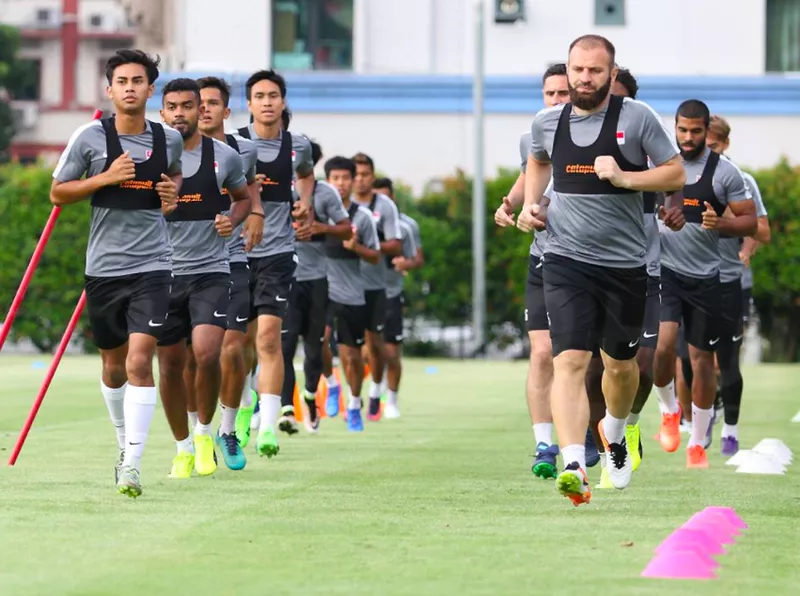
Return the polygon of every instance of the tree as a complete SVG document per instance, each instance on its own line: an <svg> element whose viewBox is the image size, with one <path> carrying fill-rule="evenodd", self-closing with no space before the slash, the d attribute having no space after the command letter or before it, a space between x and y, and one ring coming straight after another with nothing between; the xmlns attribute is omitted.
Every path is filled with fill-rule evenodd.
<svg viewBox="0 0 800 596"><path fill-rule="evenodd" d="M7 25L0 25L0 160L7 161L9 148L15 132L12 112L9 102L20 90L28 88L35 82L36 71L32 62L18 59L18 53L20 46L20 34L17 28Z"/></svg>
<svg viewBox="0 0 800 596"><path fill-rule="evenodd" d="M82 291L84 280L84 266L90 218L90 206L84 203L68 207L62 211L16 319L12 332L12 340L29 339L41 351L50 351L57 345ZM52 207L49 198L52 170L40 167L8 164L0 168L0 221L4 221L3 232L0 236L0 316L6 312L17 289ZM87 332L85 316L76 333L85 337Z"/></svg>

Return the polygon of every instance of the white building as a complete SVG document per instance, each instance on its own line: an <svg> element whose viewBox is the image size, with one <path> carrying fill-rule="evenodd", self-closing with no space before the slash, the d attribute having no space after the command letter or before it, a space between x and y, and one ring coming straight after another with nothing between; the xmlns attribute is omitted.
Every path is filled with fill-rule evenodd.
<svg viewBox="0 0 800 596"><path fill-rule="evenodd" d="M0 0L0 19L24 26L25 55L42 63L38 103L28 104L24 126L16 145L53 156L95 106L106 107L101 63L118 47L136 45L164 56L164 70L150 107L149 117L158 118L160 84L177 75L221 74L234 84L232 127L247 122L243 82L251 71L271 65L286 74L289 85L288 101L296 116L292 128L319 140L326 155L368 152L384 172L421 188L428 180L473 168L471 78L476 47L473 0L226 0L58 0ZM583 33L605 34L617 46L617 59L640 79L641 96L669 122L679 102L692 96L707 101L714 112L728 116L733 128L731 156L744 166L766 167L785 155L800 163L800 147L793 140L800 131L800 80L784 73L800 70L800 50L792 34L800 27L800 11L779 0L571 0L551 3L534 0L485 0L486 172L518 164L517 140L541 105L538 77L549 64L566 60L568 42ZM63 55L65 29L58 6L77 5L77 51L71 63ZM524 11L525 19L512 24L495 23L495 11L501 2ZM76 66L74 98L68 95L69 63ZM38 22L43 10L48 11L47 27ZM129 20L140 25L138 32L128 26Z"/></svg>

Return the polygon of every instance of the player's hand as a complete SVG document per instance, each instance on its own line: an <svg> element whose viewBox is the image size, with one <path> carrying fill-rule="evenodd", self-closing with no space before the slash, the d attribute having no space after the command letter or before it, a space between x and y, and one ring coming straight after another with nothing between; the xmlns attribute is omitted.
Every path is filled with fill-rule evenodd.
<svg viewBox="0 0 800 596"><path fill-rule="evenodd" d="M302 201L299 200L294 203L292 210L292 216L295 221L300 221L307 218L311 212L309 206Z"/></svg>
<svg viewBox="0 0 800 596"><path fill-rule="evenodd" d="M685 218L681 208L677 207L672 207L668 209L661 205L659 212L663 224L672 231L679 231L685 224Z"/></svg>
<svg viewBox="0 0 800 596"><path fill-rule="evenodd" d="M266 180L266 176L265 174L257 173L255 177L255 181L258 183L259 187L263 186L263 185Z"/></svg>
<svg viewBox="0 0 800 596"><path fill-rule="evenodd" d="M517 219L517 228L524 232L529 233L534 230L540 231L546 229L546 222L542 219L540 217L542 210L539 205L534 204L523 208Z"/></svg>
<svg viewBox="0 0 800 596"><path fill-rule="evenodd" d="M231 236L233 228L232 223L229 217L225 215L221 214L217 214L215 218L215 227L218 234L222 237L226 238Z"/></svg>
<svg viewBox="0 0 800 596"><path fill-rule="evenodd" d="M619 167L615 159L611 156L598 156L595 160L594 167L596 175L602 180L606 180L616 187L620 188L624 188L624 173Z"/></svg>
<svg viewBox="0 0 800 596"><path fill-rule="evenodd" d="M295 230L296 234L296 239L299 241L305 241L309 240L314 233L313 228L316 221L309 222L306 220L301 221L295 221L292 225Z"/></svg>
<svg viewBox="0 0 800 596"><path fill-rule="evenodd" d="M748 254L744 251L740 251L739 253L739 257L740 261L744 264L745 267L749 268L750 266L750 255Z"/></svg>
<svg viewBox="0 0 800 596"><path fill-rule="evenodd" d="M394 269L399 272L405 272L407 264L407 259L402 256L395 256L392 260L392 264Z"/></svg>
<svg viewBox="0 0 800 596"><path fill-rule="evenodd" d="M106 172L106 176L108 181L108 185L116 185L135 178L135 165L130 156L130 152L126 151L120 156L114 160L109 168Z"/></svg>
<svg viewBox="0 0 800 596"><path fill-rule="evenodd" d="M500 227L507 227L515 225L514 216L514 211L510 201L507 196L504 196L502 203L495 212L494 219L496 225Z"/></svg>
<svg viewBox="0 0 800 596"><path fill-rule="evenodd" d="M265 222L263 212L251 212L245 220L241 236L245 241L245 251L249 252L262 241Z"/></svg>
<svg viewBox="0 0 800 596"><path fill-rule="evenodd" d="M162 173L161 178L162 181L154 185L162 203L162 212L165 216L171 213L177 208L177 186L167 175Z"/></svg>
<svg viewBox="0 0 800 596"><path fill-rule="evenodd" d="M716 228L718 223L719 218L716 212L713 208L709 202L704 202L706 209L702 215L702 229L712 230Z"/></svg>
<svg viewBox="0 0 800 596"><path fill-rule="evenodd" d="M354 252L357 244L357 231L356 226L352 226L352 236L348 239L342 241L343 247L347 249Z"/></svg>

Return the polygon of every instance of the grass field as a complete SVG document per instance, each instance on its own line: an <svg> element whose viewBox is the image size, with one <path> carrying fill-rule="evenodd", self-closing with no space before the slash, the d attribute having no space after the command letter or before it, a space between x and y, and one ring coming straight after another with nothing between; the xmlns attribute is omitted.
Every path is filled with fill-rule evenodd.
<svg viewBox="0 0 800 596"><path fill-rule="evenodd" d="M655 403L649 403L644 415L645 461L627 491L595 492L592 504L577 509L556 494L552 483L534 479L529 470L533 441L523 397L525 364L498 362L409 362L401 398L403 419L370 424L360 436L347 433L341 420L326 420L320 435L283 438L281 454L273 461L260 460L248 446L249 466L238 474L221 467L213 477L176 481L166 478L175 449L161 411L157 411L143 464L144 495L136 501L119 496L112 485L116 443L98 387L99 359L76 357L65 359L16 467L0 466L0 595L194 595L297 594L356 595L677 594L691 589L703 594L796 594L800 588L800 463L795 463L786 476L741 475L722 463L716 433L710 471L685 471L684 451L665 455L653 440L657 422ZM751 527L721 559L720 579L702 583L640 579L657 543L693 514L707 505L734 506ZM781 438L800 456L800 425L788 422L800 406L800 368L765 366L746 369L741 437L744 448L767 436ZM0 454L5 462L45 371L29 357L2 356L0 360ZM595 485L600 467L590 472Z"/></svg>

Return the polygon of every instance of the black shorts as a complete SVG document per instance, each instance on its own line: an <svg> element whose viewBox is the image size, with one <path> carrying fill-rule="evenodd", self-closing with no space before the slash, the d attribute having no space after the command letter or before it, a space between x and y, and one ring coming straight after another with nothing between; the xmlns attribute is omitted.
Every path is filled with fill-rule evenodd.
<svg viewBox="0 0 800 596"><path fill-rule="evenodd" d="M405 303L404 296L401 294L391 298L387 297L386 304L386 319L384 331L384 342L390 344L402 344L404 337L404 327L403 314Z"/></svg>
<svg viewBox="0 0 800 596"><path fill-rule="evenodd" d="M749 322L750 314L753 300L752 297L752 288L742 288L742 313L743 321L745 325Z"/></svg>
<svg viewBox="0 0 800 596"><path fill-rule="evenodd" d="M251 312L250 272L249 265L245 263L231 263L230 267L231 271L230 277L231 279L229 304L228 310L227 329L244 333L246 333Z"/></svg>
<svg viewBox="0 0 800 596"><path fill-rule="evenodd" d="M660 311L661 307L660 294L660 278L648 276L647 281L647 295L640 347L655 349L657 346L660 321Z"/></svg>
<svg viewBox="0 0 800 596"><path fill-rule="evenodd" d="M688 345L686 341L685 330L685 326L683 322L680 324L677 342L677 354L680 359L685 360L689 360L690 358Z"/></svg>
<svg viewBox="0 0 800 596"><path fill-rule="evenodd" d="M543 262L541 257L530 255L525 297L525 322L527 331L541 331L549 329L544 296L543 267Z"/></svg>
<svg viewBox="0 0 800 596"><path fill-rule="evenodd" d="M662 265L661 288L661 322L683 323L685 337L688 344L705 351L715 351L720 338L721 315L720 310L720 284L718 275L711 278L694 278L677 273Z"/></svg>
<svg viewBox="0 0 800 596"><path fill-rule="evenodd" d="M328 289L327 278L314 280L300 281L294 282L291 289L287 315L283 322L283 329L289 333L302 337L307 341L317 338L321 343L324 339L328 301Z"/></svg>
<svg viewBox="0 0 800 596"><path fill-rule="evenodd" d="M385 290L365 290L366 312L366 330L373 333L382 333L385 327L387 303Z"/></svg>
<svg viewBox="0 0 800 596"><path fill-rule="evenodd" d="M251 274L251 320L263 315L269 315L281 318L285 316L297 261L294 251L261 258L249 258L249 263Z"/></svg>
<svg viewBox="0 0 800 596"><path fill-rule="evenodd" d="M721 317L720 328L721 341L741 345L743 334L744 321L741 310L742 298L742 291L740 279L735 281L726 283L720 283L720 293L721 295L720 310Z"/></svg>
<svg viewBox="0 0 800 596"><path fill-rule="evenodd" d="M100 350L111 350L126 344L131 333L142 333L158 338L163 334L169 306L171 286L174 280L170 271L155 271L128 275L109 277L85 276L86 303L94 345Z"/></svg>
<svg viewBox="0 0 800 596"><path fill-rule="evenodd" d="M173 285L169 303L169 311L158 346L170 346L189 340L193 329L199 325L211 325L227 329L231 282L229 273L211 273L205 274L178 275L174 277Z"/></svg>
<svg viewBox="0 0 800 596"><path fill-rule="evenodd" d="M336 337L339 344L355 348L361 348L364 342L366 315L366 307L363 305L356 306L352 305L346 305L334 302L330 302L330 308L333 318L333 326L336 331Z"/></svg>
<svg viewBox="0 0 800 596"><path fill-rule="evenodd" d="M549 322L554 357L566 350L591 351L596 344L613 359L628 360L634 358L638 350L646 306L647 278L645 266L623 269L592 265L561 256L548 254L544 258L543 275L545 300Z"/></svg>

